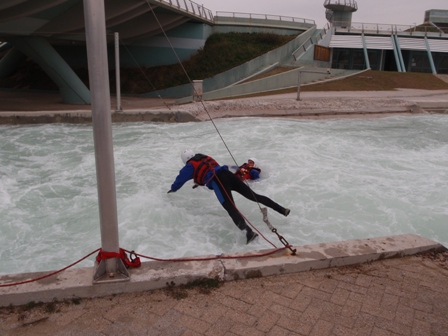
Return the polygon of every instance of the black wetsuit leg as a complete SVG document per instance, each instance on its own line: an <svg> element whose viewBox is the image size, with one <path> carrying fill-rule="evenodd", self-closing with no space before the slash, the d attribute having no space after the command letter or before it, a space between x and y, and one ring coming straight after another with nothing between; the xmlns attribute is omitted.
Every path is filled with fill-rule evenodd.
<svg viewBox="0 0 448 336"><path fill-rule="evenodd" d="M243 217L237 209L232 196L231 191L228 184L227 179L220 179L215 177L211 183L214 190L216 196L220 202L222 206L228 213L237 227L241 230L246 230L251 231L251 229L246 223Z"/></svg>
<svg viewBox="0 0 448 336"><path fill-rule="evenodd" d="M246 198L252 201L260 203L276 211L281 214L284 214L285 208L281 206L266 196L255 193L246 183L242 181L231 172L227 170L222 170L217 174L218 182L220 181L228 191L228 189L235 191L239 193ZM232 193L228 192L230 195Z"/></svg>

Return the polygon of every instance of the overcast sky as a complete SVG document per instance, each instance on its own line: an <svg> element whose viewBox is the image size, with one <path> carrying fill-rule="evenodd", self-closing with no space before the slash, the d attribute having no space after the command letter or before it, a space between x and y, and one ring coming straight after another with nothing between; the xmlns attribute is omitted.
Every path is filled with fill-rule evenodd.
<svg viewBox="0 0 448 336"><path fill-rule="evenodd" d="M324 3L324 0L192 0L199 4L203 4L206 8L212 11L215 16L217 11L263 14L278 15L309 19L315 20L318 28L323 28L326 23ZM443 9L448 10L448 0L357 0L358 7L358 11L353 13L352 22L375 23L387 23L411 25L423 23L425 11L431 9Z"/></svg>

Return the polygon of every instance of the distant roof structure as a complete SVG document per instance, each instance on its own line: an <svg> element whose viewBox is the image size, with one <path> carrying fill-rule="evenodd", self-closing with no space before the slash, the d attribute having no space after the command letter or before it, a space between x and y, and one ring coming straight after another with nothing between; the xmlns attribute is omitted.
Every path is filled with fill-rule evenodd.
<svg viewBox="0 0 448 336"><path fill-rule="evenodd" d="M358 10L357 2L354 0L343 0L345 1L337 0L325 0L324 5L326 9L326 17L329 22L333 25L340 26L350 26L352 19L352 13Z"/></svg>
<svg viewBox="0 0 448 336"><path fill-rule="evenodd" d="M435 26L446 34L448 34L448 10L434 9L429 10L425 11L425 22L428 22L434 26Z"/></svg>
<svg viewBox="0 0 448 336"><path fill-rule="evenodd" d="M84 16L83 0L2 0L0 4L0 40L7 41L9 37L20 36L43 37L52 42L63 41L74 43L78 41L85 42ZM166 31L189 21L213 23L213 16L211 11L189 0L104 0L106 11L106 29L111 32L120 31L121 40L128 43L143 38L161 33L160 23ZM158 20L153 19L155 12ZM109 38L113 39L112 33Z"/></svg>
<svg viewBox="0 0 448 336"><path fill-rule="evenodd" d="M443 23L448 23L448 10L436 9L432 9L425 11L425 13L424 22Z"/></svg>

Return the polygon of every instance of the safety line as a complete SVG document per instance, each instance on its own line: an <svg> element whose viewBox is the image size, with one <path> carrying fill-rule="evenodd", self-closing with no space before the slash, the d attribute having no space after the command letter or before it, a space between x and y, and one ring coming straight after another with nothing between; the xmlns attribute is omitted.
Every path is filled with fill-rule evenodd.
<svg viewBox="0 0 448 336"><path fill-rule="evenodd" d="M95 250L77 261L61 269L43 276L36 278L24 281L14 283L10 284L0 284L0 287L6 287L11 286L24 284L40 280L51 276L59 273L77 264L93 254L99 251L101 249L99 248Z"/></svg>
<svg viewBox="0 0 448 336"><path fill-rule="evenodd" d="M190 77L189 76L178 55L175 50L175 49L165 31L148 0L146 0L147 3L155 19L172 50L178 62L187 78L189 83L192 87L195 94L198 95L198 93L195 88ZM221 139L229 154L233 160L236 165L238 166L238 164L235 159L227 145L224 139L211 116L204 103L202 99L200 100L201 104L208 116L214 127Z"/></svg>
<svg viewBox="0 0 448 336"><path fill-rule="evenodd" d="M200 261L214 260L225 259L240 259L260 257L268 256L277 252L285 249L285 247L281 248L276 248L275 250L264 253L258 254L238 256L228 256L218 255L213 257L193 258L180 258L166 259L156 258L140 254L124 249L121 249L127 253L131 253L137 256L155 261L170 262ZM98 248L75 262L61 269L39 277L23 281L12 283L4 284L0 284L0 287L8 287L26 284L44 279L57 274L79 263L87 258L93 254L100 251L102 248Z"/></svg>
<svg viewBox="0 0 448 336"><path fill-rule="evenodd" d="M123 42L120 37L120 44L123 45L127 52L130 56L143 75L148 82L156 93L158 98L163 100L159 92L152 82L150 80L138 62L128 48L124 42ZM167 108L171 110L169 106L165 104ZM118 70L116 69L116 71L120 71Z"/></svg>
<svg viewBox="0 0 448 336"><path fill-rule="evenodd" d="M147 256L137 253L133 251L129 251L124 249L123 250L128 253L132 253L131 252L137 256L155 261L170 262L174 262L197 261L204 261L224 259L243 259L257 257L262 257L266 256L271 255L279 251L286 249L286 247L282 247L280 248L276 248L275 250L263 253L250 255L233 256L217 255L212 257L190 258L180 258L166 259L158 258Z"/></svg>
<svg viewBox="0 0 448 336"><path fill-rule="evenodd" d="M270 241L253 225L240 211L236 206L231 196L231 195L228 194L226 189L223 185L218 177L214 171L214 176L218 181L222 188L226 194L231 203L238 212L254 230L270 244L275 248L278 248ZM254 193L250 187L248 188L251 190L252 194L257 202L259 204L257 199ZM260 209L262 208L259 205Z"/></svg>
<svg viewBox="0 0 448 336"><path fill-rule="evenodd" d="M198 95L198 93L195 88L190 77L189 76L178 55L175 50L175 49L166 33L155 12L152 6L150 5L149 0L146 1L160 29L165 37L173 52L177 60L188 80L188 81L192 87L195 94ZM209 112L205 105L204 101L201 98L200 102L204 110L207 114L211 122L232 159L238 168L239 165L233 155L219 130ZM250 186L247 180L244 181L249 188L252 193L261 212L263 211L256 197L254 192ZM264 239L273 245L271 242L269 242L250 222L250 224L256 231L262 235ZM238 212L245 218L238 209L234 203L233 204Z"/></svg>

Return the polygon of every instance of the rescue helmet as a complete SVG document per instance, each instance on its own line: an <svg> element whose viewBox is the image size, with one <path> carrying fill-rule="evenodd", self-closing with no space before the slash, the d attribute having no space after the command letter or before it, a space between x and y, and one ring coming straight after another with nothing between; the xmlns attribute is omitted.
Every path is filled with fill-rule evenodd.
<svg viewBox="0 0 448 336"><path fill-rule="evenodd" d="M186 149L181 152L181 158L184 164L186 164L191 158L195 156L195 153L190 149Z"/></svg>
<svg viewBox="0 0 448 336"><path fill-rule="evenodd" d="M252 157L253 158L249 158L248 161L253 161L254 163L253 167L256 168L258 168L258 161L257 159Z"/></svg>

